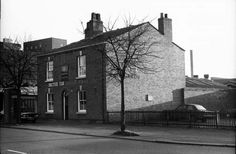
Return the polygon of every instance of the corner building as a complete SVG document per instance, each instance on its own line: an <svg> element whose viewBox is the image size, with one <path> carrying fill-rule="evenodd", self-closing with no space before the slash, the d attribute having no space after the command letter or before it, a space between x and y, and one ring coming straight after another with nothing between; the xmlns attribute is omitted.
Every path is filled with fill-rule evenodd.
<svg viewBox="0 0 236 154"><path fill-rule="evenodd" d="M106 111L120 111L120 87L116 84L106 79L106 68L104 55L101 51L107 47L105 42L108 37L117 37L121 35L125 35L130 29L134 29L145 24L150 28L149 34L152 34L154 41L159 41L158 45L154 46L152 50L160 51L161 59L156 59L155 65L158 65L160 71L154 74L143 74L138 71L138 78L127 79L125 85L125 94L126 110L139 110L146 107L162 103L178 103L173 100L173 91L180 89L185 87L184 56L184 50L176 44L172 42L172 20L162 14L158 21L159 21L158 29L149 23L145 23L127 28L123 28L107 32L103 32L103 23L101 20L100 14L92 13L91 19L87 24L85 31L85 39L78 41L57 49L52 50L50 53L43 54L38 56L38 110L42 118L49 119L64 119L62 120L73 119L95 121L106 121Z"/></svg>

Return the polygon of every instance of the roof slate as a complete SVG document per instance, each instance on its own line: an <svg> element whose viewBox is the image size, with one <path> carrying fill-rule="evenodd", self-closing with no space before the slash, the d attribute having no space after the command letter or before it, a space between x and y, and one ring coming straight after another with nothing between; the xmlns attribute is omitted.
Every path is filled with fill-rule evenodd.
<svg viewBox="0 0 236 154"><path fill-rule="evenodd" d="M81 41L74 42L68 45L64 46L60 48L54 49L49 53L38 55L40 56L49 55L58 53L71 50L78 48L81 48L95 45L104 43L108 38L111 38L119 36L128 32L129 31L134 29L142 25L147 24L147 23L148 22L136 25L135 25L128 27L123 28L110 31L101 33L90 38L79 40ZM150 24L149 22L148 24Z"/></svg>
<svg viewBox="0 0 236 154"><path fill-rule="evenodd" d="M211 80L205 79L194 78L186 77L186 87L207 88L216 88L227 89L228 87L222 84L215 82Z"/></svg>

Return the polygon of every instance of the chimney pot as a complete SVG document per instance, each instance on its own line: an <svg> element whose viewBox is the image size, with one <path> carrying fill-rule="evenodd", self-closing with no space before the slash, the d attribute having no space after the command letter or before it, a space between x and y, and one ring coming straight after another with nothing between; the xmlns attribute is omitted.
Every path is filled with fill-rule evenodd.
<svg viewBox="0 0 236 154"><path fill-rule="evenodd" d="M91 15L91 19L95 18L94 17L94 14L96 13L92 13Z"/></svg>
<svg viewBox="0 0 236 154"><path fill-rule="evenodd" d="M168 14L165 14L165 18L168 18Z"/></svg>
<svg viewBox="0 0 236 154"><path fill-rule="evenodd" d="M97 14L96 13L92 13L91 18L91 20L96 20L97 16Z"/></svg>
<svg viewBox="0 0 236 154"><path fill-rule="evenodd" d="M207 79L209 78L209 74L204 74L204 78Z"/></svg>
<svg viewBox="0 0 236 154"><path fill-rule="evenodd" d="M163 18L163 13L162 14L161 12L160 17Z"/></svg>
<svg viewBox="0 0 236 154"><path fill-rule="evenodd" d="M96 14L96 18L99 22L101 19L100 18L100 14L98 14L100 13Z"/></svg>

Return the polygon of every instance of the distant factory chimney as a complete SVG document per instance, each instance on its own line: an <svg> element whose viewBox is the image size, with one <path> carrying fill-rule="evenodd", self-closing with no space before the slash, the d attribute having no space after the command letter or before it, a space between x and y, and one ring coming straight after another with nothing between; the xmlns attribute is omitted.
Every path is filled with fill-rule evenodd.
<svg viewBox="0 0 236 154"><path fill-rule="evenodd" d="M191 72L191 77L195 76L193 74L193 52L194 51L190 50L190 58Z"/></svg>

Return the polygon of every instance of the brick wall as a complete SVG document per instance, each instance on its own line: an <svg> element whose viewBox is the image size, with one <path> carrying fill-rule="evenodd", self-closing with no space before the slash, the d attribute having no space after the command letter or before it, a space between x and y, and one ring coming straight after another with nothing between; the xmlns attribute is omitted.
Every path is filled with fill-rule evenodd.
<svg viewBox="0 0 236 154"><path fill-rule="evenodd" d="M156 104L160 104L173 101L173 96L172 94L173 90L179 89L185 87L184 57L184 52L172 43L170 42L154 28L151 28L149 33L144 38L148 36L152 36L152 40L158 43L153 46L151 50L155 51L156 54L161 57L154 60L152 66L156 68L158 72L154 74L145 74L138 72L139 78L133 79L125 79L125 102L126 110L131 110L143 108L153 106ZM115 84L114 82L108 82L107 85L107 107L109 111L120 110L120 88L119 84ZM154 100L150 101L145 100L146 95L152 96Z"/></svg>
<svg viewBox="0 0 236 154"><path fill-rule="evenodd" d="M102 120L103 116L104 108L103 102L104 104L103 92L104 90L102 85L103 81L102 77L104 72L102 68L103 67L102 54L96 51L97 47L93 48L87 48L82 50L86 57L86 79L76 79L77 75L77 58L79 55L79 50L72 51L59 54L54 54L50 56L44 56L38 57L38 61L39 65L38 70L38 87L38 112L41 113L41 118L63 119L63 112L62 94L65 91L68 95L69 119L81 119ZM54 82L61 82L61 66L68 65L69 69L69 76L68 81L64 81L64 86L56 86L51 88L54 95L54 114L49 114L45 112L47 111L46 94L49 86L49 82L45 82L46 78L46 64L48 57L52 58L54 62ZM77 93L81 85L83 90L86 90L87 98L87 114L77 114L78 104L78 98Z"/></svg>

